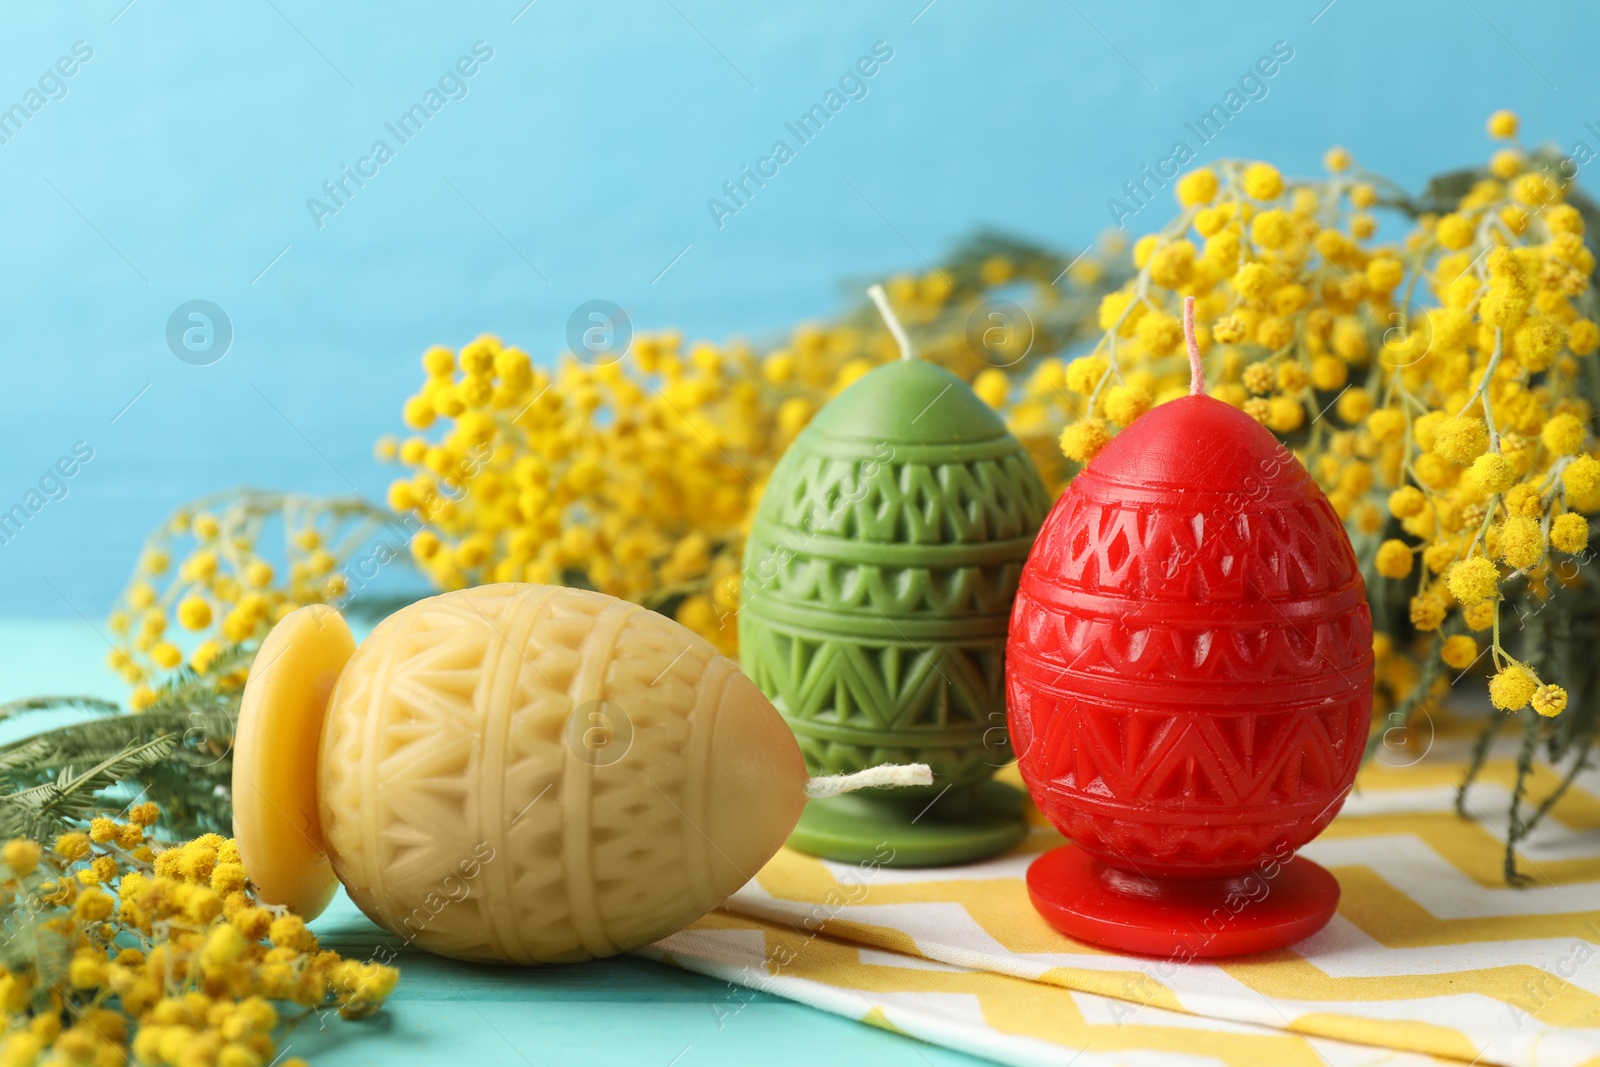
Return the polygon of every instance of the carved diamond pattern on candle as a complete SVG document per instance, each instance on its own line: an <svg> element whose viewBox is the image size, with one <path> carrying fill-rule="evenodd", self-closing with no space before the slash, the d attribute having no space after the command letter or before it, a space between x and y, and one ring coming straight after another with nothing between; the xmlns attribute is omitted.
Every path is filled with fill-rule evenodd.
<svg viewBox="0 0 1600 1067"><path fill-rule="evenodd" d="M992 442L992 447L973 449L965 462L949 463L899 457L892 441L840 449L838 442L813 442L821 447L804 449L786 464L789 481L774 499L773 520L791 529L875 542L921 544L991 541L1027 535L1038 518L1035 468L1017 451Z"/></svg>
<svg viewBox="0 0 1600 1067"><path fill-rule="evenodd" d="M797 442L782 464L787 481L782 491L763 498L767 524L752 531L751 572L746 579L749 600L770 594L800 602L819 601L825 608L892 615L967 613L983 614L1008 612L1027 549L1026 537L1050 505L1029 463L1018 453L973 463L913 463L859 456L849 462L810 451ZM883 566L848 559L850 544L928 545L989 544L1014 541L993 553L1000 561L987 566L939 566L936 554L923 566ZM777 497L781 505L768 508L764 503Z"/></svg>
<svg viewBox="0 0 1600 1067"><path fill-rule="evenodd" d="M1316 551L1342 525L1324 499L1241 514L1228 513L1224 496L1210 501L1211 510L1181 512L1156 508L1116 495L1132 487L1108 485L1098 492L1073 496L1066 501L1060 529L1049 529L1039 538L1039 565L1058 579L1050 584L1118 593L1132 599L1162 599L1180 601L1262 600L1285 596L1312 596L1349 587L1354 562Z"/></svg>

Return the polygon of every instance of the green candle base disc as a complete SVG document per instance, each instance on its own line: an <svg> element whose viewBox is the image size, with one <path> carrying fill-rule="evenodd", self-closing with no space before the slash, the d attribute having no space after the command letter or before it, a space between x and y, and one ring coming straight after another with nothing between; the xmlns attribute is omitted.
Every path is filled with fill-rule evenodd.
<svg viewBox="0 0 1600 1067"><path fill-rule="evenodd" d="M935 867L972 862L1003 852L1022 840L1027 831L1024 815L1024 795L1018 790L994 781L963 789L951 789L935 798L902 798L882 793L866 792L808 801L797 827L786 842L798 850L830 860L893 867Z"/></svg>

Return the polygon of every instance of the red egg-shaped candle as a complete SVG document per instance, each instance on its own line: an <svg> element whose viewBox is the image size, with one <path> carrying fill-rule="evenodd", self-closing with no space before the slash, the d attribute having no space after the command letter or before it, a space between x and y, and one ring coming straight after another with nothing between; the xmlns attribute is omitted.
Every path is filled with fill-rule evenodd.
<svg viewBox="0 0 1600 1067"><path fill-rule="evenodd" d="M1041 856L1028 871L1030 894L1041 915L1071 937L1124 951L1181 958L1235 955L1285 946L1320 929L1334 913L1340 890L1331 874L1295 852L1332 821L1352 786L1369 732L1373 671L1371 621L1361 574L1341 521L1302 465L1270 433L1243 412L1202 394L1155 407L1122 432L1074 479L1048 516L1024 569L1012 616L1006 662L1009 725L1023 777L1038 806L1071 843Z"/></svg>

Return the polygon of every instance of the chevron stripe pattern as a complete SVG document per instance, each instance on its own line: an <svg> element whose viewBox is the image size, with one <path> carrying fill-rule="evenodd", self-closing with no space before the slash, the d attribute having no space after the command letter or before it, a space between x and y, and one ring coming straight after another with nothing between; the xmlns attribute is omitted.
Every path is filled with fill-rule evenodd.
<svg viewBox="0 0 1600 1067"><path fill-rule="evenodd" d="M1506 809L1515 772L1513 741L1497 742L1461 816L1453 809L1474 723L1424 723L1409 749L1388 751L1365 769L1343 811L1304 852L1337 875L1343 892L1338 914L1324 931L1290 949L1256 957L1185 963L1121 956L1072 941L1049 927L1030 907L1022 875L1033 858L1062 840L1035 811L1030 839L1009 855L958 869L912 870L832 863L784 850L726 904L692 927L643 951L730 983L713 1010L725 1026L739 1026L739 1008L754 988L1002 1063L1034 1065L1349 1065L1498 1064L1510 1067L1573 1067L1600 1064L1600 771L1586 770L1556 804L1520 857L1534 884L1508 888L1501 871ZM1553 792L1561 775L1542 766L1531 786L1534 805Z"/></svg>

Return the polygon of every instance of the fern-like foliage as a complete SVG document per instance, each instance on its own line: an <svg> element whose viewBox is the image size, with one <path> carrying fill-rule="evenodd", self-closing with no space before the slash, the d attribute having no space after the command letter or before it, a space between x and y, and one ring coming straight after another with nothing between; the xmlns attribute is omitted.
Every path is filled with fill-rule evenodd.
<svg viewBox="0 0 1600 1067"><path fill-rule="evenodd" d="M127 780L170 756L176 744L174 735L162 735L148 741L132 744L80 772L70 764L62 767L50 780L17 791L0 794L0 833L9 836L47 837L69 823L88 820L106 808L97 794Z"/></svg>
<svg viewBox="0 0 1600 1067"><path fill-rule="evenodd" d="M77 710L103 714L115 713L121 709L116 703L98 698L83 696L46 696L16 700L0 704L0 721L32 712L48 710Z"/></svg>
<svg viewBox="0 0 1600 1067"><path fill-rule="evenodd" d="M240 698L238 690L221 688L218 680L253 659L253 649L235 648L225 651L208 675L182 670L167 683L152 706L139 713L125 713L115 704L94 698L69 696L33 698L0 705L0 719L29 712L70 709L99 716L0 745L0 836L51 836L100 814L118 814L135 801L151 800L161 805L163 830L178 837L230 829L232 749Z"/></svg>

